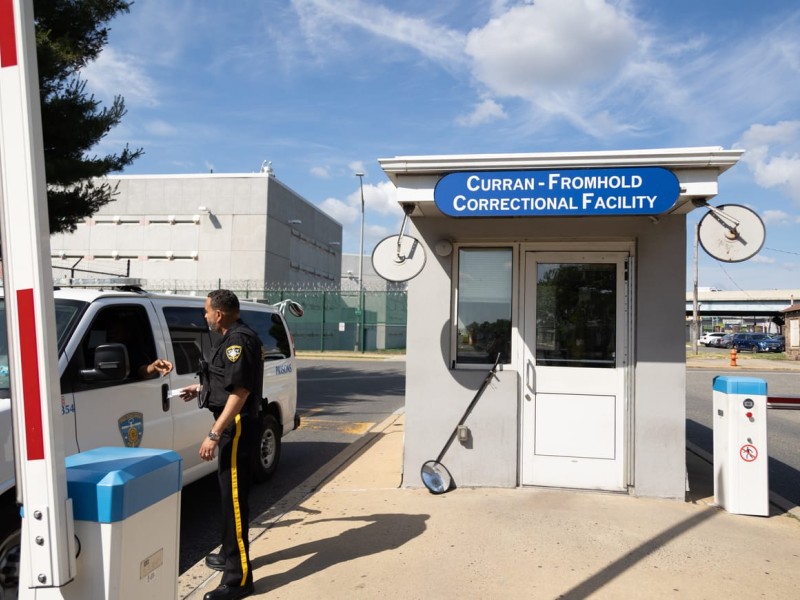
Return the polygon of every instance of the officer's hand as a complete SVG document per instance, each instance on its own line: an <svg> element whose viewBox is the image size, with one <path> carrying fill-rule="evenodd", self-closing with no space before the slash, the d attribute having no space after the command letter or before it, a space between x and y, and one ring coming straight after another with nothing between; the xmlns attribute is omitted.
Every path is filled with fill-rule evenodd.
<svg viewBox="0 0 800 600"><path fill-rule="evenodd" d="M208 438L206 438L201 445L199 453L202 460L205 461L210 461L214 459L217 446L217 442Z"/></svg>
<svg viewBox="0 0 800 600"><path fill-rule="evenodd" d="M188 401L196 398L199 394L201 386L198 384L194 384L185 387L180 391L180 396L184 401Z"/></svg>

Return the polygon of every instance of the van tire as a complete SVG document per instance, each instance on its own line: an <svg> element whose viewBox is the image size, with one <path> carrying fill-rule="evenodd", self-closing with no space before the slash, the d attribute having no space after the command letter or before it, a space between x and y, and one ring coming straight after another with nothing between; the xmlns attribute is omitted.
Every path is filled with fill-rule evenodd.
<svg viewBox="0 0 800 600"><path fill-rule="evenodd" d="M0 501L0 598L11 598L16 597L19 584L20 564L21 521L13 490Z"/></svg>
<svg viewBox="0 0 800 600"><path fill-rule="evenodd" d="M281 452L281 430L277 420L272 414L267 413L262 416L260 423L258 440L251 464L253 482L262 483L270 479L277 470Z"/></svg>

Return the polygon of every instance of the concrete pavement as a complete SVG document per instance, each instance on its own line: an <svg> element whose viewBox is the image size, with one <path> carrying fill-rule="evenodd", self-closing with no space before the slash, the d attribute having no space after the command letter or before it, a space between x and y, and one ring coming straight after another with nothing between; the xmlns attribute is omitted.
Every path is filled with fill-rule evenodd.
<svg viewBox="0 0 800 600"><path fill-rule="evenodd" d="M404 415L397 414L384 421L362 440L333 461L274 512L257 519L250 532L256 596L285 600L338 599L591 598L800 598L800 520L775 508L769 518L734 515L713 506L712 465L687 452L688 501L645 499L628 495L535 488L507 489L457 489L439 497L424 489L403 489L400 482ZM220 577L200 564L181 576L181 596L195 600L217 585ZM334 470L332 465L344 459L344 466Z"/></svg>

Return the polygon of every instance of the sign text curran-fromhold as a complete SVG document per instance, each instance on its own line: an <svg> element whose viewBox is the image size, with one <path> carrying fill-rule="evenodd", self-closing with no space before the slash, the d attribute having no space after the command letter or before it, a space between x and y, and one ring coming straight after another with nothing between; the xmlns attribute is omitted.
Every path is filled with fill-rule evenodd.
<svg viewBox="0 0 800 600"><path fill-rule="evenodd" d="M434 199L437 206L444 214L456 217L573 216L615 216L660 214L670 209L678 198L680 191L678 180L671 171L658 167L639 168L538 170L521 171L456 172L446 175L439 180L434 191Z"/></svg>

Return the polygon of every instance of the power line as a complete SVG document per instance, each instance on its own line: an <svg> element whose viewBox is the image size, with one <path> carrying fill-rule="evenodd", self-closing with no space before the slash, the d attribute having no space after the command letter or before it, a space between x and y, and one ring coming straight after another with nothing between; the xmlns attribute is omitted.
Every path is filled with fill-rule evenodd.
<svg viewBox="0 0 800 600"><path fill-rule="evenodd" d="M767 247L765 247L762 249L786 254L796 255L800 256L800 252L789 251L776 249Z"/></svg>
<svg viewBox="0 0 800 600"><path fill-rule="evenodd" d="M724 267L722 262L717 261L718 265L723 272L738 290L744 292L748 299L752 299L748 293L738 285L738 284L727 271Z"/></svg>

